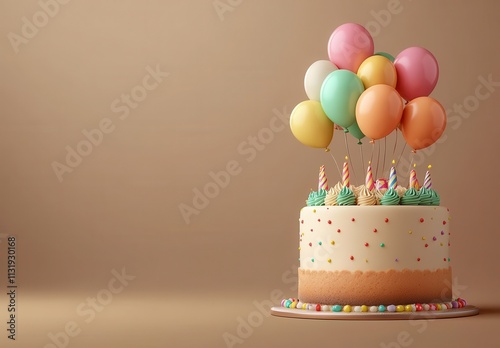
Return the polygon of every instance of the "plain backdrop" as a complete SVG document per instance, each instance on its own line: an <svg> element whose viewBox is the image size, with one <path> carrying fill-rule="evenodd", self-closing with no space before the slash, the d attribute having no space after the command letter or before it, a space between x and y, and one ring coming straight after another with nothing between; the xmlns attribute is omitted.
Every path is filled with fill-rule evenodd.
<svg viewBox="0 0 500 348"><path fill-rule="evenodd" d="M235 335L241 319L258 310L254 301L267 305L273 302L272 292L293 298L298 254L298 214L311 188L317 185L318 167L324 163L331 184L339 180L334 158L340 165L349 153L355 171L350 178L360 185L368 158L376 158L380 176L387 172L394 156L409 164L410 150L392 135L372 148L367 139L360 145L336 131L329 152L304 146L293 137L286 122L293 107L307 98L303 86L304 73L315 60L328 59L326 47L331 32L343 22L356 22L369 28L377 50L396 54L409 46L423 46L432 52L440 64L440 78L432 95L448 110L448 127L439 144L414 156L420 181L431 163L434 187L452 213L452 263L457 291L471 303L487 308L481 324L483 338L498 322L499 263L498 258L498 149L500 78L499 53L500 3L493 0L262 1L210 0L85 1L27 0L1 2L0 7L0 202L0 286L6 289L6 235L17 236L18 338L27 346L42 347L51 343L50 334L60 332L72 320L83 330L66 342L62 335L58 344L73 347L106 347L225 346L224 332ZM235 346L291 346L325 340L334 329L338 343L378 347L396 339L399 331L409 331L413 345L474 342L464 331L482 317L455 320L455 338L442 336L448 328L430 325L424 335L406 323L334 323L285 320L262 315L250 334ZM86 299L95 297L100 305L85 315L77 311L91 308ZM128 280L112 281L117 272L128 275ZM0 323L8 320L7 309L0 309ZM407 170L401 169L400 182L406 185ZM198 197L204 190L212 197Z"/></svg>

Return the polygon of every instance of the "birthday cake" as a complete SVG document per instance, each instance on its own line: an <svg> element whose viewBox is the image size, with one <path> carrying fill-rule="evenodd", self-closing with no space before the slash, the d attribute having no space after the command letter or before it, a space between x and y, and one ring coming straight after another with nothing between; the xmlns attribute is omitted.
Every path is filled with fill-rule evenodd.
<svg viewBox="0 0 500 348"><path fill-rule="evenodd" d="M451 271L449 253L449 210L441 206L439 196L432 188L430 170L426 174L424 185L419 189L415 170L411 171L409 188L397 185L396 168L392 167L388 186L379 181L378 186L373 182L371 168L368 166L366 184L359 187L350 186L347 161L343 169L343 181L328 190L324 166L320 170L319 190L310 193L306 206L300 212L299 234L300 266L298 270L298 298L305 303L370 305L451 302Z"/></svg>
<svg viewBox="0 0 500 348"><path fill-rule="evenodd" d="M412 164L415 152L433 144L439 139L446 127L446 114L444 108L436 99L429 97L437 82L439 70L437 62L432 53L422 47L411 47L402 51L395 57L383 52L374 53L373 39L367 30L358 24L347 23L340 26L332 33L328 45L329 60L316 61L307 70L304 81L305 90L309 99L298 104L290 114L290 127L295 138L308 147L325 149L337 163L330 149L334 132L343 130L347 154L350 135L361 147L363 138L368 138L373 153L366 168L366 176L362 185L352 186L349 171L353 163L347 155L341 173L337 165L340 179L333 187L329 187L325 167L320 166L318 190L310 192L299 218L299 239L298 298L283 299L281 306L289 308L339 312L391 312L453 309L465 307L466 301L452 298L450 250L450 214L432 185L430 166L426 172L422 187L418 181L415 166L404 173L409 179L407 185L399 185L396 169L406 148ZM391 134L394 142L390 172L375 180L379 167L385 167L378 158L375 172L371 171L374 148L382 149L379 140L384 139L384 145ZM401 136L406 141L397 161L396 149Z"/></svg>

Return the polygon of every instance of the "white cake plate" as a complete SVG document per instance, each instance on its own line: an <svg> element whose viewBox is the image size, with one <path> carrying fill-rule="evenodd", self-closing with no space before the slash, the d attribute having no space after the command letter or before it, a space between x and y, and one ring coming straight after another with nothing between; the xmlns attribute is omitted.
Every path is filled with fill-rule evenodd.
<svg viewBox="0 0 500 348"><path fill-rule="evenodd" d="M477 315L479 312L479 308L469 305L464 307L444 310L409 312L341 312L319 311L313 311L301 309L294 309L282 307L271 307L271 314L278 317L306 319L337 320L384 320L433 319L456 318Z"/></svg>

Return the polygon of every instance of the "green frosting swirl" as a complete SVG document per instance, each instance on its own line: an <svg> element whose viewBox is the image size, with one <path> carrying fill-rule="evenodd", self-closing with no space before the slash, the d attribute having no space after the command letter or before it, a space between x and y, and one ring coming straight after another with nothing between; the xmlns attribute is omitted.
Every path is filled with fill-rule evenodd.
<svg viewBox="0 0 500 348"><path fill-rule="evenodd" d="M320 191L313 191L310 193L308 198L306 202L307 206L321 206L325 205L324 201L327 193L327 191L323 189L318 190Z"/></svg>
<svg viewBox="0 0 500 348"><path fill-rule="evenodd" d="M409 188L401 199L401 205L419 205L420 199L418 192L415 188Z"/></svg>
<svg viewBox="0 0 500 348"><path fill-rule="evenodd" d="M354 205L356 204L356 198L353 191L348 187L344 186L340 192L337 198L337 203L339 206Z"/></svg>
<svg viewBox="0 0 500 348"><path fill-rule="evenodd" d="M430 191L424 187L422 187L419 191L419 196L420 200L419 205L432 205L432 195Z"/></svg>
<svg viewBox="0 0 500 348"><path fill-rule="evenodd" d="M385 192L380 201L381 205L399 205L400 199L400 197L396 190L392 188L391 188Z"/></svg>
<svg viewBox="0 0 500 348"><path fill-rule="evenodd" d="M431 204L429 205L439 206L440 204L440 197L438 193L432 189L429 189L428 192L430 193L431 197Z"/></svg>

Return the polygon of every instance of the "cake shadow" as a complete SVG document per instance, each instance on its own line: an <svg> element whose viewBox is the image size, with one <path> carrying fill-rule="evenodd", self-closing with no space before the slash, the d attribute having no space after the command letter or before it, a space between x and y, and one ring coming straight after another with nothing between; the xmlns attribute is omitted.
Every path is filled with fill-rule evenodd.
<svg viewBox="0 0 500 348"><path fill-rule="evenodd" d="M500 314L500 305L486 305L484 306L474 306L477 307L479 310L479 315L484 316L499 316Z"/></svg>

